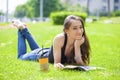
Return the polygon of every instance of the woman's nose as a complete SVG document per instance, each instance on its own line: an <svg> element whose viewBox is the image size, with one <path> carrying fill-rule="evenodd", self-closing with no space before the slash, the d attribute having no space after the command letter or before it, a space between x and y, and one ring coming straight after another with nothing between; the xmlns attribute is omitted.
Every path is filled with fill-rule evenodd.
<svg viewBox="0 0 120 80"><path fill-rule="evenodd" d="M78 33L81 33L83 31L80 29L78 29Z"/></svg>

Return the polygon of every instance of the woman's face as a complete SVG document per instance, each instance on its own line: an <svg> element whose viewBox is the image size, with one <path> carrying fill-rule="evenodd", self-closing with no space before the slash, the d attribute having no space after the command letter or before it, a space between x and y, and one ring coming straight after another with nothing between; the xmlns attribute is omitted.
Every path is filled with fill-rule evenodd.
<svg viewBox="0 0 120 80"><path fill-rule="evenodd" d="M70 25L69 29L66 30L66 33L70 35L67 35L71 38L76 39L74 40L79 39L81 39L84 31L83 28L81 21L77 20L72 20L72 24Z"/></svg>

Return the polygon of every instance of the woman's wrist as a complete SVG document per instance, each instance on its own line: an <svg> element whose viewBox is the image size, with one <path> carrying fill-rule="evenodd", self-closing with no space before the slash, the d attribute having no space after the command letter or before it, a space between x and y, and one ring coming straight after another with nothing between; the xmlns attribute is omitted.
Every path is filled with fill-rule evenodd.
<svg viewBox="0 0 120 80"><path fill-rule="evenodd" d="M74 58L76 62L76 64L83 65L85 65L82 59L82 55L81 57L74 57Z"/></svg>
<svg viewBox="0 0 120 80"><path fill-rule="evenodd" d="M75 56L74 59L77 60L81 60L82 58L82 56Z"/></svg>

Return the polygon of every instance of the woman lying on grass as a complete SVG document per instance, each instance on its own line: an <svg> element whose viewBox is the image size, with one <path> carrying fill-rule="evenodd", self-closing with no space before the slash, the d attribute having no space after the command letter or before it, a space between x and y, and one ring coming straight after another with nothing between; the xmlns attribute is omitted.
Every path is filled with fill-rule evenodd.
<svg viewBox="0 0 120 80"><path fill-rule="evenodd" d="M64 64L69 64L84 65L88 65L90 60L90 56L89 58L90 52L90 47L88 39L85 32L84 23L82 19L76 16L72 15L68 16L67 16L64 22L64 24L63 33L61 33L55 36L53 43L54 44L50 47L52 48L46 48L42 49L41 46L40 48L28 30L27 26L18 20L14 21L13 20L13 25L17 27L18 29L18 58L22 60L25 60L38 61L41 56L47 56L49 57L49 61L50 63L54 63L54 66L60 68L64 68ZM25 40L27 40L32 51L28 53L26 53L26 44ZM42 51L43 50L45 51Z"/></svg>

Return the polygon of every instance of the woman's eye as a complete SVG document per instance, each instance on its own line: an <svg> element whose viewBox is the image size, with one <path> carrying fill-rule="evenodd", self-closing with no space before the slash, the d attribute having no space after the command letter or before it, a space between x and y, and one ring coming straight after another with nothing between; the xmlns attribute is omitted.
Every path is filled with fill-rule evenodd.
<svg viewBox="0 0 120 80"><path fill-rule="evenodd" d="M80 26L80 30L81 29L84 27Z"/></svg>
<svg viewBox="0 0 120 80"><path fill-rule="evenodd" d="M73 28L73 30L76 30L78 28Z"/></svg>
<svg viewBox="0 0 120 80"><path fill-rule="evenodd" d="M80 27L81 30L83 27Z"/></svg>

